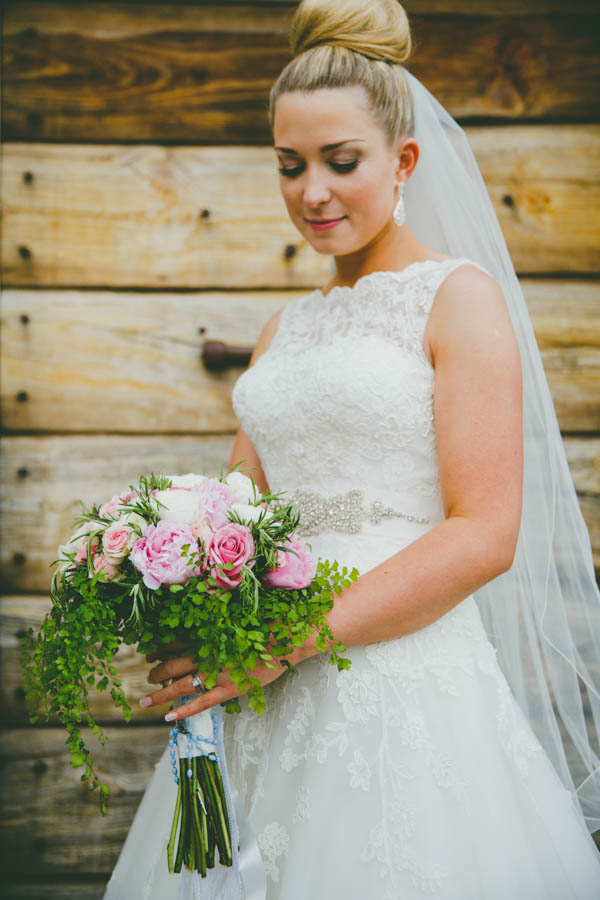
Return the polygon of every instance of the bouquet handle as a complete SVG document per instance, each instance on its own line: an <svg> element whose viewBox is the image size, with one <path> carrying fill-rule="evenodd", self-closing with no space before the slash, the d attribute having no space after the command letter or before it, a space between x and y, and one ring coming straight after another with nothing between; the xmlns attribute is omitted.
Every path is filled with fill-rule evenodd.
<svg viewBox="0 0 600 900"><path fill-rule="evenodd" d="M231 840L231 866L217 865L213 868L208 869L205 876L182 868L182 887L180 900L254 900L266 900L266 872L260 851L238 790L229 780L223 737L223 709L219 704L207 711L190 716L187 726L193 734L207 736L207 721L210 714L214 746L226 801ZM179 736L180 757L189 753L185 739ZM195 747L192 754L201 753Z"/></svg>

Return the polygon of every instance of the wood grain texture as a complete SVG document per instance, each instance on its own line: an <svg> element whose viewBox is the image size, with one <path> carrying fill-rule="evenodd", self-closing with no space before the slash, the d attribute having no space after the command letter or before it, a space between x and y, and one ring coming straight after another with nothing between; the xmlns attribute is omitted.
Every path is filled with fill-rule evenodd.
<svg viewBox="0 0 600 900"><path fill-rule="evenodd" d="M232 432L238 427L231 403L231 390L245 366L235 366L219 372L207 370L200 356L205 340L220 340L233 345L253 345L267 319L298 294L293 292L138 293L102 291L6 290L1 310L1 360L2 419L5 430L154 433L201 433ZM18 400L23 391L28 395L25 402Z"/></svg>
<svg viewBox="0 0 600 900"><path fill-rule="evenodd" d="M151 4L23 2L9 4L5 15L4 140L118 141L127 140L194 143L206 142L241 143L264 143L270 140L267 112L268 90L291 57L287 43L292 6L233 4ZM571 121L598 116L600 104L595 86L598 80L599 62L595 39L599 21L593 10L561 4L560 11L548 11L547 4L517 9L515 2L504 9L471 3L462 16L447 4L410 5L409 19L416 48L407 65L455 117L485 116L519 118L559 117Z"/></svg>
<svg viewBox="0 0 600 900"><path fill-rule="evenodd" d="M80 779L81 771L72 768L63 729L26 728L0 732L0 757L3 768L1 795L3 814L0 826L0 855L4 880L68 874L110 875L141 797L168 740L167 724L158 727L107 729L108 740L103 747L96 746L94 755L101 779L110 786L109 810L105 818L100 815L97 797Z"/></svg>
<svg viewBox="0 0 600 900"><path fill-rule="evenodd" d="M536 338L561 431L600 432L600 394L597 387L600 382L600 284L594 280L587 281L563 279L531 279L521 278L520 282Z"/></svg>
<svg viewBox="0 0 600 900"><path fill-rule="evenodd" d="M180 147L13 143L3 146L4 224L2 243L4 286L216 289L311 288L330 280L329 257L318 253L291 223L280 193L275 154L271 147ZM465 129L495 208L518 274L596 273L600 267L600 124L559 126L472 126Z"/></svg>
<svg viewBox="0 0 600 900"><path fill-rule="evenodd" d="M86 503L101 502L136 480L141 472L160 471L170 474L181 474L190 471L218 474L220 461L227 466L233 441L233 435L195 438L180 436L93 436L5 437L2 442L0 514L4 525L0 553L4 591L47 593L58 544L64 542L72 532L72 520L80 512L79 497ZM600 438L573 436L564 439L575 486L580 496L582 511L592 538L596 566L600 566L600 486L598 482L600 466ZM28 472L25 477L18 475L23 468Z"/></svg>
<svg viewBox="0 0 600 900"><path fill-rule="evenodd" d="M5 592L14 589L25 592L48 592L51 571L50 565L56 558L57 546L72 534L72 520L81 512L80 499L86 504L101 503L137 480L142 473L184 474L190 472L218 475L221 464L225 471L231 454L234 436L230 434L198 437L142 435L131 437L118 435L92 436L3 438L1 459L0 516L3 523L3 539L0 545L0 559L3 553L2 578ZM33 539L33 529L40 538Z"/></svg>
<svg viewBox="0 0 600 900"><path fill-rule="evenodd" d="M8 144L3 156L5 219L3 250L5 285L53 286L57 285L166 288L217 287L294 287L326 281L329 260L312 249L290 222L279 189L275 154L271 148L243 147L174 148L153 146L44 145Z"/></svg>
<svg viewBox="0 0 600 900"><path fill-rule="evenodd" d="M0 320L0 379L2 422L5 431L31 432L210 433L235 431L238 424L231 405L231 390L244 367L235 366L219 372L207 371L200 357L204 340L220 340L236 346L253 346L268 318L303 292L270 291L266 292L139 293L132 292L10 289L4 292ZM600 292L597 281L520 279L537 338L561 429L565 431L600 431Z"/></svg>

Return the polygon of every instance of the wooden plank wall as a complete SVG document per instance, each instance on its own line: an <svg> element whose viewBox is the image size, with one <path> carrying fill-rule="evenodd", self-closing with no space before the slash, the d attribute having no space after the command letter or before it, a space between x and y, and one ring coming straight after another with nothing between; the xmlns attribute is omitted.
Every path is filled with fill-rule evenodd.
<svg viewBox="0 0 600 900"><path fill-rule="evenodd" d="M4 3L2 311L1 667L3 785L2 861L8 898L99 898L165 738L163 715L135 710L136 755L128 733L102 695L93 702L111 737L100 756L112 789L112 809L105 820L69 762L60 729L28 727L18 666L17 635L28 624L38 625L48 605L49 567L79 508L77 500L101 501L145 471L214 473L228 461L236 424L229 397L240 368L210 373L200 361L203 340L214 339L250 346L274 309L329 279L328 260L315 253L290 224L280 196L266 113L268 89L289 57L286 34L294 2L21 2ZM463 125L472 143L514 260L534 324L582 510L591 534L595 563L600 569L600 363L599 274L600 200L598 14L584 0L417 0L406 4L418 48L409 67ZM146 669L131 650L120 655L120 668L133 705L145 690Z"/></svg>

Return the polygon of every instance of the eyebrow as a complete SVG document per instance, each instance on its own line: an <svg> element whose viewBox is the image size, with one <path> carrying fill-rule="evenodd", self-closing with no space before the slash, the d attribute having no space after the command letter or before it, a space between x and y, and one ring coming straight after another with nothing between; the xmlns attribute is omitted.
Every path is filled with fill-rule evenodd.
<svg viewBox="0 0 600 900"><path fill-rule="evenodd" d="M346 139L335 143L324 145L319 149L323 152L334 149L340 146L345 143L352 141L366 142L365 140L356 138L352 138L350 139ZM274 149L283 152L295 155L299 155L296 151L290 148L283 147L279 147L275 146Z"/></svg>

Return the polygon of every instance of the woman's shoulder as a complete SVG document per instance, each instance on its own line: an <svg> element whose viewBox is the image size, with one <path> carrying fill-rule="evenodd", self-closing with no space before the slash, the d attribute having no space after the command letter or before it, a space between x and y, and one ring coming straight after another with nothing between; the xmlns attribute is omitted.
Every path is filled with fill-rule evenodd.
<svg viewBox="0 0 600 900"><path fill-rule="evenodd" d="M467 257L448 257L424 269L422 281L425 289L423 300L428 317L436 317L438 309L457 303L466 295L471 298L484 295L495 296L499 302L503 297L503 293L498 282L489 270L474 260Z"/></svg>
<svg viewBox="0 0 600 900"><path fill-rule="evenodd" d="M460 303L462 298L466 298L467 302L474 302L475 298L480 298L481 302L493 302L493 297L498 302L505 302L503 292L497 280L488 269L479 263L467 257L453 257L441 262L435 281L435 292L432 298L432 315L438 309L451 303Z"/></svg>
<svg viewBox="0 0 600 900"><path fill-rule="evenodd" d="M456 257L446 257L438 262L439 282L439 286L445 283L454 273L458 273L451 283L456 284L459 280L464 281L465 279L472 282L474 278L480 283L485 279L495 281L496 280L490 271L482 265L469 257L460 256Z"/></svg>
<svg viewBox="0 0 600 900"><path fill-rule="evenodd" d="M425 333L424 347L428 347L428 356L435 356L436 351L452 343L478 349L502 336L509 343L516 343L507 302L499 282L485 267L470 259L461 257L455 259L444 268L433 295Z"/></svg>

